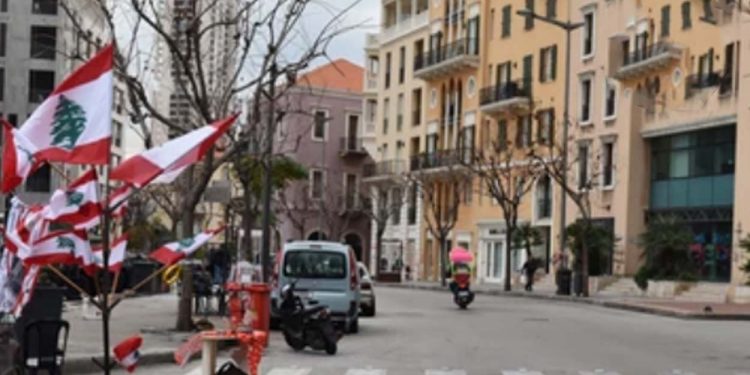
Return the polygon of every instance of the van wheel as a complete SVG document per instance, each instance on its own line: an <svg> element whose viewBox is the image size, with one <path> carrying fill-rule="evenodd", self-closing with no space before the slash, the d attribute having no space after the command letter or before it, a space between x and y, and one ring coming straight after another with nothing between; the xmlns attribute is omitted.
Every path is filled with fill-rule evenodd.
<svg viewBox="0 0 750 375"><path fill-rule="evenodd" d="M355 334L359 332L358 317L356 317L350 322L349 326L348 333L353 334Z"/></svg>

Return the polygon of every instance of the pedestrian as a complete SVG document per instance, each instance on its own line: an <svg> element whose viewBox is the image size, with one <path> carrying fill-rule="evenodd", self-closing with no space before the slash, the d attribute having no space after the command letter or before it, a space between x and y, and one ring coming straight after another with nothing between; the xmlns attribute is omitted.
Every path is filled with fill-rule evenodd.
<svg viewBox="0 0 750 375"><path fill-rule="evenodd" d="M532 258L527 259L520 270L525 278L525 284L524 289L530 292L533 288L534 276L536 271L538 267L538 262L536 258L530 257Z"/></svg>
<svg viewBox="0 0 750 375"><path fill-rule="evenodd" d="M222 245L210 251L209 258L209 267L212 277L213 284L223 284L227 278L227 274L229 270L230 258L229 254L225 246Z"/></svg>

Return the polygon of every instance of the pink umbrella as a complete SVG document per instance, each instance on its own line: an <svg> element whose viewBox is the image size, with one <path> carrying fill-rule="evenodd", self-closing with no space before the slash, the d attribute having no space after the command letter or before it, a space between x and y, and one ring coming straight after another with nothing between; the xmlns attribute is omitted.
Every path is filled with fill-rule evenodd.
<svg viewBox="0 0 750 375"><path fill-rule="evenodd" d="M473 262L473 254L466 249L461 247L455 247L450 251L449 256L451 263L469 263Z"/></svg>

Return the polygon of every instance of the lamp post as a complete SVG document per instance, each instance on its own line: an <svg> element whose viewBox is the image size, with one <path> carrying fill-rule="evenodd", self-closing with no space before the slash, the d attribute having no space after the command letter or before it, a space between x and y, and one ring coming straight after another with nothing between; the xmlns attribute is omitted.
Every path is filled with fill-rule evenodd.
<svg viewBox="0 0 750 375"><path fill-rule="evenodd" d="M565 61L565 83L563 124L561 161L564 175L567 176L568 148L568 131L570 124L569 109L570 111L570 86L571 64L571 32L585 25L582 22L574 23L569 20L565 22L537 14L528 8L516 11L517 15L525 17L530 17L555 26L564 30L566 34ZM560 244L559 248L563 260L565 259L566 227L566 194L563 189L559 207L560 211ZM559 284L558 285L558 295L562 290ZM563 268L567 267L566 262L562 261Z"/></svg>

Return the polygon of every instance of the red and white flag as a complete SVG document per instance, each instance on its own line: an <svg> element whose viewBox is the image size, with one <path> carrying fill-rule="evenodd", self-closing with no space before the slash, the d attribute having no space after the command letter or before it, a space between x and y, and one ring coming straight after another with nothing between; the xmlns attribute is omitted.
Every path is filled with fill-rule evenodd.
<svg viewBox="0 0 750 375"><path fill-rule="evenodd" d="M84 267L89 266L93 263L93 257L91 248L88 240L86 231L82 230L74 231L60 231L51 233L39 240L31 246L31 250L28 256L18 256L28 265L43 265L59 263L66 264L82 264Z"/></svg>
<svg viewBox="0 0 750 375"><path fill-rule="evenodd" d="M37 265L32 265L30 266L25 266L23 278L20 290L19 290L15 304L13 308L13 314L16 318L20 317L26 304L30 301L37 282L41 267Z"/></svg>
<svg viewBox="0 0 750 375"><path fill-rule="evenodd" d="M75 229L90 229L99 224L99 218L102 213L102 207L98 198L98 181L97 174L95 169L91 169L69 185L67 189L60 189L56 190L50 199L49 203L44 209L43 216L46 220L67 223L73 225Z"/></svg>
<svg viewBox="0 0 750 375"><path fill-rule="evenodd" d="M84 164L107 165L110 156L112 100L113 96L113 64L114 46L110 44L102 49L91 59L71 74L46 98L19 129L20 133L30 140L37 150L35 157L39 161L52 161L76 164Z"/></svg>
<svg viewBox="0 0 750 375"><path fill-rule="evenodd" d="M165 265L171 265L176 263L193 253L218 233L222 232L223 226L214 230L201 232L193 237L187 238L166 244L151 253L148 257Z"/></svg>
<svg viewBox="0 0 750 375"><path fill-rule="evenodd" d="M4 231L5 244L7 249L22 258L28 256L31 250L31 245L48 232L48 223L43 219L41 214L43 207L39 205L34 205L29 207L16 197L11 198L11 205L8 214L7 225Z"/></svg>
<svg viewBox="0 0 750 375"><path fill-rule="evenodd" d="M116 361L128 372L133 372L135 369L140 356L139 351L143 341L141 336L135 335L125 339L116 345L113 349L113 353Z"/></svg>
<svg viewBox="0 0 750 375"><path fill-rule="evenodd" d="M157 183L170 183L186 168L203 158L220 137L229 129L239 115L235 114L227 118L197 129L126 160L112 171L110 175L111 179L128 183L140 188L152 182Z"/></svg>
<svg viewBox="0 0 750 375"><path fill-rule="evenodd" d="M0 189L3 193L7 193L13 190L24 181L34 170L37 166L35 156L37 150L34 144L16 129L4 120L1 120L3 128L3 138L5 141L3 146L2 163L2 183Z"/></svg>
<svg viewBox="0 0 750 375"><path fill-rule="evenodd" d="M118 272L122 269L123 261L124 261L127 247L127 243L128 239L126 233L112 243L109 255L108 268L111 272ZM104 256L102 247L93 248L92 257L92 262L89 266L82 265L85 272L90 275L93 275L96 271L104 268Z"/></svg>
<svg viewBox="0 0 750 375"><path fill-rule="evenodd" d="M108 207L112 212L112 217L116 218L124 216L127 210L127 200L132 193L134 189L129 185L124 185L114 190L110 195Z"/></svg>

